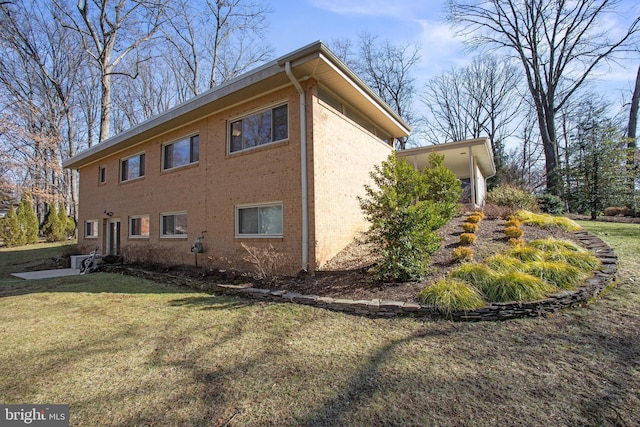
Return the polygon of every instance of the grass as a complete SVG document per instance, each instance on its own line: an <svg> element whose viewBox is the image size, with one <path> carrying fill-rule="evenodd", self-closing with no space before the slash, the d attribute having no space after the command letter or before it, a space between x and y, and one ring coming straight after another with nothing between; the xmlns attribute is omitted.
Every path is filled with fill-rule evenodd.
<svg viewBox="0 0 640 427"><path fill-rule="evenodd" d="M563 229L567 231L576 231L581 229L580 225L575 221L563 216L555 216L547 214L538 214L525 210L521 210L516 213L516 217L525 224L548 228L553 228L555 227Z"/></svg>
<svg viewBox="0 0 640 427"><path fill-rule="evenodd" d="M470 310L485 306L486 304L481 294L475 287L464 281L453 279L442 279L428 286L419 293L419 299L424 304L430 304L436 306L447 318L452 313L459 310Z"/></svg>
<svg viewBox="0 0 640 427"><path fill-rule="evenodd" d="M72 426L133 426L137 425L210 426L335 426L352 425L509 426L520 423L528 425L636 425L640 419L640 294L637 281L640 276L640 226L586 222L583 226L611 244L620 257L620 281L604 297L587 307L540 318L491 323L458 323L409 319L371 319L289 304L269 304L203 293L124 276L103 273L41 281L15 281L8 273L20 270L23 265L7 265L8 260L39 263L27 250L0 251L0 401L4 403L70 403ZM32 252L50 255L46 246Z"/></svg>

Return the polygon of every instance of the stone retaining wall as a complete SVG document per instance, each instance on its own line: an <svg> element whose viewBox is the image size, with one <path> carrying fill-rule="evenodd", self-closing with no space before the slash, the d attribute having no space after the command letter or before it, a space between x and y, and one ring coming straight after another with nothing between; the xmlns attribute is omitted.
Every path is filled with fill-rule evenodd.
<svg viewBox="0 0 640 427"><path fill-rule="evenodd" d="M585 231L579 231L574 234L579 242L586 248L592 251L602 263L601 268L577 290L556 293L545 299L531 302L492 303L487 306L472 311L461 311L452 313L451 318L457 321L490 321L539 316L555 312L562 309L586 304L591 299L595 297L615 279L619 260L613 250L599 238ZM206 291L222 292L228 294L240 295L258 300L277 302L288 302L307 305L359 315L378 317L388 317L400 315L433 318L442 318L442 314L433 306L409 302L378 300L354 300L308 295L285 291L255 288L248 284L218 284L177 276L170 276L172 282ZM109 267L114 270L161 281L168 279L166 274L142 271L133 269Z"/></svg>

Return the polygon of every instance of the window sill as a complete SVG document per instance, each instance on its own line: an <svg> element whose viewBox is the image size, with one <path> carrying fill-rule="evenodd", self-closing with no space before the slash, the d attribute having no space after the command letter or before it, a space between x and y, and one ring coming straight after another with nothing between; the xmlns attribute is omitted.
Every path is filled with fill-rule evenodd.
<svg viewBox="0 0 640 427"><path fill-rule="evenodd" d="M142 177L133 178L125 181L121 181L120 180L119 185L125 185L133 182L137 182L143 180L144 180L145 176L140 176Z"/></svg>
<svg viewBox="0 0 640 427"><path fill-rule="evenodd" d="M282 140L265 144L264 144L234 152L227 152L226 158L233 158L238 157L244 155L251 154L278 147L284 146L289 144L290 139Z"/></svg>
<svg viewBox="0 0 640 427"><path fill-rule="evenodd" d="M172 168L166 169L162 169L161 171L161 175L168 174L178 171L196 167L199 166L199 162L193 162L195 163L190 163L185 165L177 166Z"/></svg>

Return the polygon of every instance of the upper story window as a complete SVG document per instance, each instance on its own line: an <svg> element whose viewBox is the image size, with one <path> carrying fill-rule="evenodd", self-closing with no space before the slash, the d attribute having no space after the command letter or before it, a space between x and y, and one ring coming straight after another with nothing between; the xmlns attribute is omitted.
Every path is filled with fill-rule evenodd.
<svg viewBox="0 0 640 427"><path fill-rule="evenodd" d="M195 135L163 146L163 170L166 170L179 167L198 162L199 160L199 135Z"/></svg>
<svg viewBox="0 0 640 427"><path fill-rule="evenodd" d="M331 107L356 123L369 132L373 134L388 144L392 144L393 138L358 111L350 106L334 95L321 87L318 87L318 98L326 105Z"/></svg>
<svg viewBox="0 0 640 427"><path fill-rule="evenodd" d="M104 167L99 167L99 184L103 184L106 183L106 168Z"/></svg>
<svg viewBox="0 0 640 427"><path fill-rule="evenodd" d="M123 182L138 178L144 176L145 164L145 154L143 153L121 160L121 182Z"/></svg>
<svg viewBox="0 0 640 427"><path fill-rule="evenodd" d="M247 116L229 123L229 152L232 153L253 148L262 145L284 140L288 139L288 106L285 104Z"/></svg>

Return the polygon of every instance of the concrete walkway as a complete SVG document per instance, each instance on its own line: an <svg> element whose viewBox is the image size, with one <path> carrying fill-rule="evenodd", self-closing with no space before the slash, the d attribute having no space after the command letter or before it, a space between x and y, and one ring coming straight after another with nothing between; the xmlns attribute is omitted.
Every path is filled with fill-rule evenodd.
<svg viewBox="0 0 640 427"><path fill-rule="evenodd" d="M18 273L12 273L12 276L27 280L45 279L52 278L80 275L80 269L67 268L65 269L60 269L37 271Z"/></svg>

